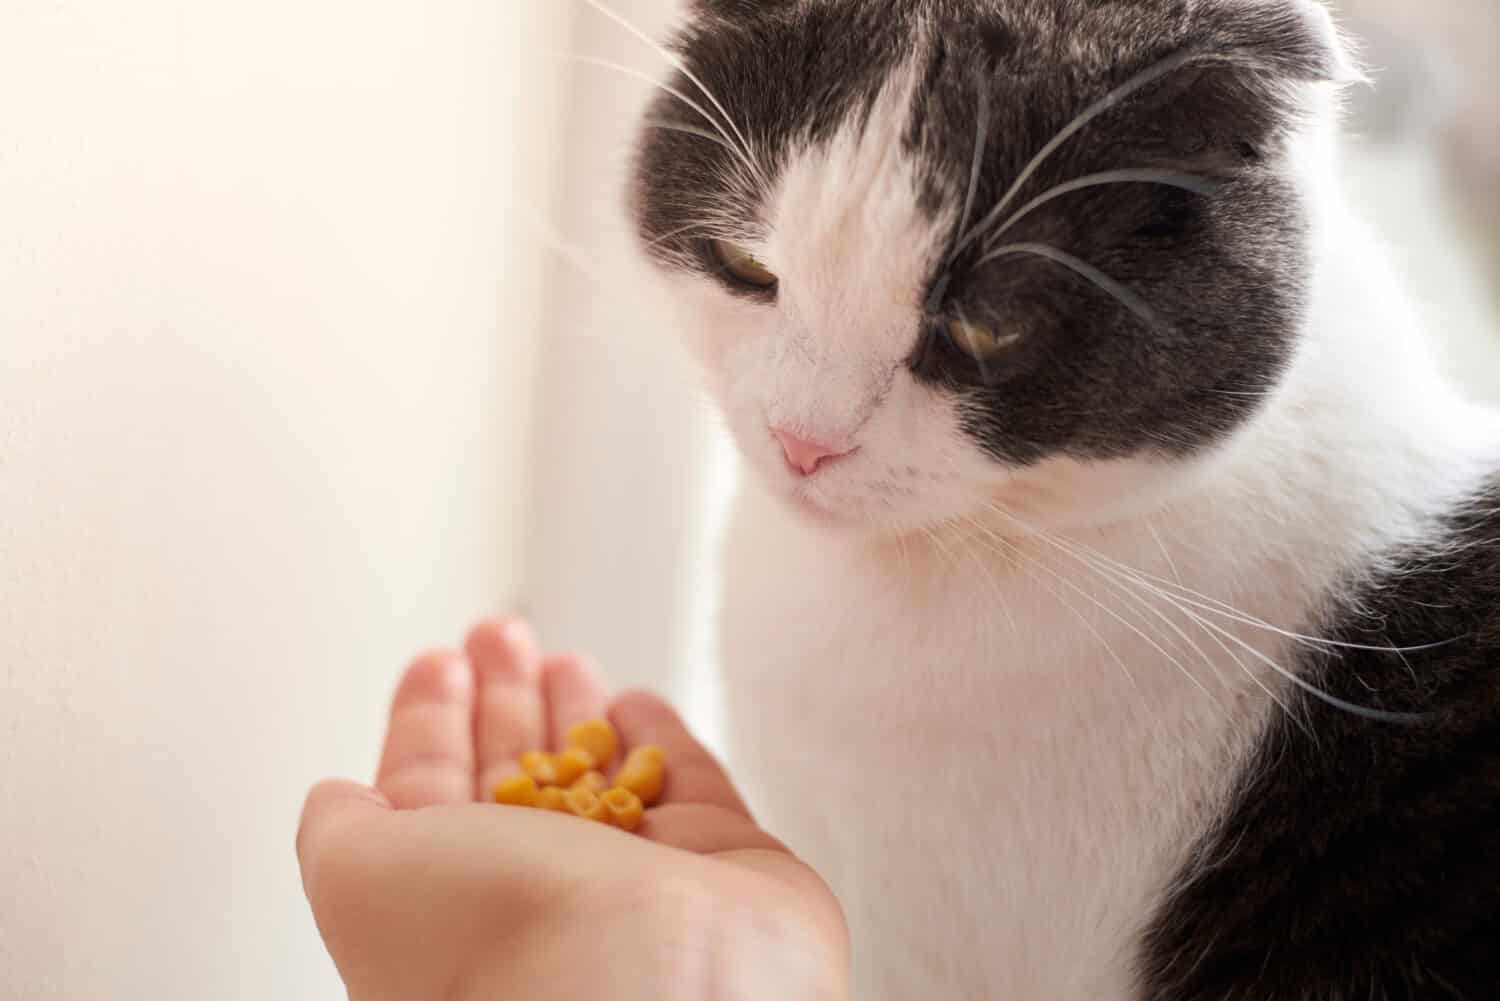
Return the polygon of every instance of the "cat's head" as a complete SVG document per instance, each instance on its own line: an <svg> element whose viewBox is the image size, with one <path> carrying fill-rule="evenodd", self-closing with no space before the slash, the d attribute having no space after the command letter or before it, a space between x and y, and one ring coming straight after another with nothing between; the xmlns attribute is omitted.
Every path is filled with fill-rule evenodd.
<svg viewBox="0 0 1500 1001"><path fill-rule="evenodd" d="M674 44L682 65L646 116L633 181L633 208L643 244L687 305L691 339L749 467L798 508L828 523L898 533L991 508L1091 519L1191 466L1249 423L1296 351L1307 298L1309 230L1297 145L1318 87L1350 75L1340 40L1319 0L697 0Z"/></svg>

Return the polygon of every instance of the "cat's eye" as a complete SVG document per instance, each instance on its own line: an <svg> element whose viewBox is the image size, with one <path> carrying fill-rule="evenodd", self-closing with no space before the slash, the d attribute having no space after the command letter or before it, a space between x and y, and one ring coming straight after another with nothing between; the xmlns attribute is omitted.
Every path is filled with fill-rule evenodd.
<svg viewBox="0 0 1500 1001"><path fill-rule="evenodd" d="M745 248L726 240L711 240L710 245L714 258L728 276L737 283L748 288L768 292L776 287L779 280L776 274Z"/></svg>
<svg viewBox="0 0 1500 1001"><path fill-rule="evenodd" d="M960 317L952 317L941 321L943 333L951 344L960 351L979 362L987 362L1014 344L1020 337L1016 334L1003 334L990 325Z"/></svg>

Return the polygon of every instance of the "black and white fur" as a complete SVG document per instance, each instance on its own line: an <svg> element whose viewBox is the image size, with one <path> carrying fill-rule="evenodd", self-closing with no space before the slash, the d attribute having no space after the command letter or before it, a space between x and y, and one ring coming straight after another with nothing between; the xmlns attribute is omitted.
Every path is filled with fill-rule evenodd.
<svg viewBox="0 0 1500 1001"><path fill-rule="evenodd" d="M1338 88L1356 76L1328 14L1316 0L697 0L675 43L674 74L646 119L632 192L640 237L687 309L692 342L752 475L737 505L727 551L723 646L735 758L762 816L835 885L853 926L859 1000L946 998L1022 1001L1351 1001L1500 998L1500 424L1463 404L1435 375L1413 313L1375 240L1342 200L1333 168ZM1004 332L1006 351L978 366L943 337L955 311ZM787 468L770 427L854 451L810 477ZM736 285L707 246L732 239L780 276L772 291ZM1079 177L1098 182L1047 198Z"/></svg>

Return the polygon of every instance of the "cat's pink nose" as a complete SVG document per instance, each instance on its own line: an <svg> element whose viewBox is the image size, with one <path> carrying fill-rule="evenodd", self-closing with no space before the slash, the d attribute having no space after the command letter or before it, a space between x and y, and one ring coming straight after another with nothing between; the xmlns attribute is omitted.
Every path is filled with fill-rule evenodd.
<svg viewBox="0 0 1500 1001"><path fill-rule="evenodd" d="M822 466L848 453L848 452L777 429L772 430L781 444L788 464L793 471L803 476L811 476Z"/></svg>

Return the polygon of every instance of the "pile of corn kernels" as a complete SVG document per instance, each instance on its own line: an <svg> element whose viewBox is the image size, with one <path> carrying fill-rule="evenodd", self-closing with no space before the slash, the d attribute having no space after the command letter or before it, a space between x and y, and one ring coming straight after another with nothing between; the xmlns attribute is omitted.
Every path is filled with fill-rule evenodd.
<svg viewBox="0 0 1500 1001"><path fill-rule="evenodd" d="M638 746L627 755L612 782L605 777L619 749L619 737L612 725L601 719L576 724L568 730L563 752L529 751L519 757L522 774L498 783L494 791L495 802L504 805L538 808L571 814L632 832L640 825L646 808L659 801L665 784L666 751L658 746Z"/></svg>

